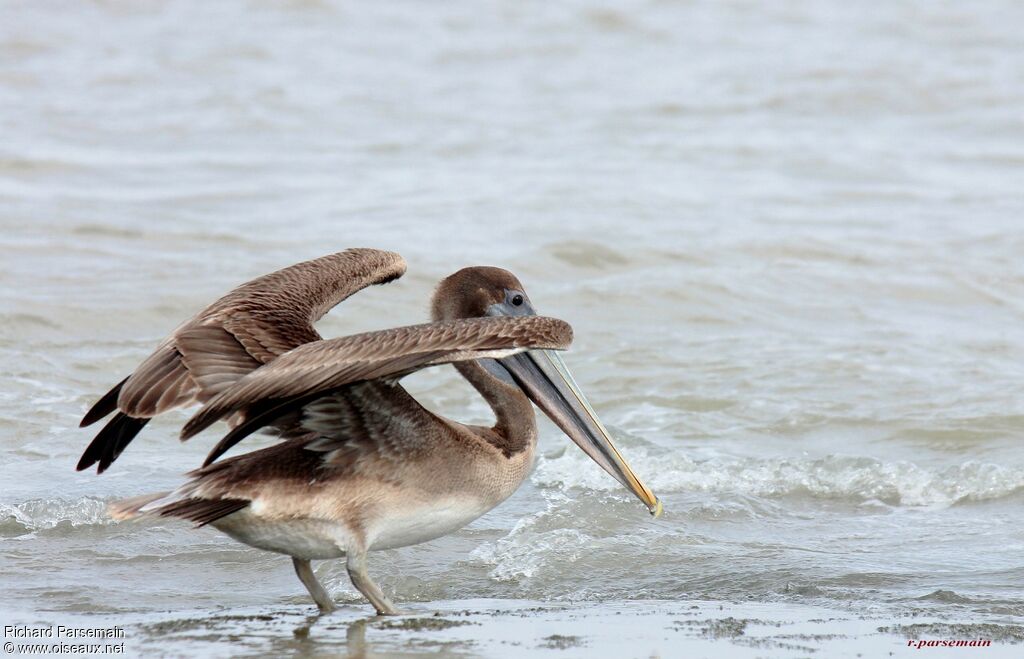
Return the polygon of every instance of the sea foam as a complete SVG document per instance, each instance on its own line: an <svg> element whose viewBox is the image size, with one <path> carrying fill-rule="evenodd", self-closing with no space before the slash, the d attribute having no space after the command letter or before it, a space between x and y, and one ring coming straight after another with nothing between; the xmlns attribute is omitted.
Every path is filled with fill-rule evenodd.
<svg viewBox="0 0 1024 659"><path fill-rule="evenodd" d="M884 461L869 457L834 455L816 458L775 458L719 457L698 461L679 453L655 452L645 446L629 450L630 465L656 493L700 491L762 497L807 496L815 498L848 500L857 503L874 499L893 506L943 506L1003 498L1024 489L1024 472L999 465L974 461L938 468L930 468L906 461ZM533 475L533 482L543 488L582 488L600 491L616 491L622 487L579 451L568 451L556 458L541 458Z"/></svg>

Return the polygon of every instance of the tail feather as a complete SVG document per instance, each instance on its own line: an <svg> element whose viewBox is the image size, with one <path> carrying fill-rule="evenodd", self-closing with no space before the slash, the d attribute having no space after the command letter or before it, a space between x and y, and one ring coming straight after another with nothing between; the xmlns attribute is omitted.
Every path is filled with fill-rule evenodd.
<svg viewBox="0 0 1024 659"><path fill-rule="evenodd" d="M245 499L224 498L220 499L201 499L191 498L168 504L158 509L160 516L173 516L194 522L196 526L200 527L215 521L249 506L252 501Z"/></svg>
<svg viewBox="0 0 1024 659"><path fill-rule="evenodd" d="M113 502L108 505L108 511L113 518L117 520L127 520L145 516L149 513L140 510L144 507L152 503L168 496L171 492L161 492L137 496Z"/></svg>
<svg viewBox="0 0 1024 659"><path fill-rule="evenodd" d="M177 492L162 492L133 497L112 503L108 508L113 519L122 520L155 517L175 517L194 522L198 528L250 506L251 501L247 499L229 498L208 499L198 498L177 498Z"/></svg>

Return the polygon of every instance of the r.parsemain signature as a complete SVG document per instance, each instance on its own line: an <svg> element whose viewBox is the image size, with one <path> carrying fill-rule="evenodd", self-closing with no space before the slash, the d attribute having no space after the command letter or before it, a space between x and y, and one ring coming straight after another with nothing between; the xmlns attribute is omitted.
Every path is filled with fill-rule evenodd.
<svg viewBox="0 0 1024 659"><path fill-rule="evenodd" d="M916 649L944 647L990 647L993 641L985 639L907 639L907 647L912 647Z"/></svg>

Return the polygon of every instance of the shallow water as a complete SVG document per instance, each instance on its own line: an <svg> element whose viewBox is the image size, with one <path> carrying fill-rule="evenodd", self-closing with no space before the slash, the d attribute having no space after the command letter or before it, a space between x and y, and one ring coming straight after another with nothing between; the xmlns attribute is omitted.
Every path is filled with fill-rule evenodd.
<svg viewBox="0 0 1024 659"><path fill-rule="evenodd" d="M182 447L173 438L186 413L155 421L102 478L72 470L91 433L76 427L81 414L179 322L241 281L299 260L356 245L395 249L410 262L406 278L347 300L318 326L328 336L424 320L432 285L459 266L504 265L521 277L540 311L572 322L577 339L566 359L632 462L666 504L664 518L653 520L552 427L544 424L539 465L529 482L507 503L452 537L372 557L371 569L397 601L419 603L487 598L545 601L692 600L822 607L905 622L917 616L972 625L1020 625L1024 619L1024 452L1024 224L1024 51L1017 46L1024 9L1014 2L877 4L860 9L845 3L651 2L599 6L584 2L353 6L320 2L4 3L0 15L0 355L7 381L0 395L0 577L6 608L37 621L100 614L136 623L202 611L304 611L307 603L287 561L175 523L113 524L103 510L111 499L174 486L205 454L213 433ZM427 405L461 421L485 422L489 413L449 369L436 369L408 383ZM324 563L317 572L340 601L359 602L340 564ZM223 653L198 640L171 653Z"/></svg>

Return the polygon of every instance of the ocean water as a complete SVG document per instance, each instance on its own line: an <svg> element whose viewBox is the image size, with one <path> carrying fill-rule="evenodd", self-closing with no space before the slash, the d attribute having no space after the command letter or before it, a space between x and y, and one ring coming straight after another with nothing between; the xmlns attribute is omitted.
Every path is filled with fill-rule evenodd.
<svg viewBox="0 0 1024 659"><path fill-rule="evenodd" d="M73 466L94 432L76 425L90 404L134 367L177 324L238 283L286 265L356 245L398 250L410 264L404 279L347 300L318 325L325 337L423 321L435 282L463 265L500 265L520 276L540 312L570 321L577 339L565 359L635 468L663 500L666 513L657 521L545 421L536 472L508 502L451 537L371 556L371 571L395 600L415 606L482 599L564 603L688 601L819 607L892 621L924 616L956 624L1017 626L1024 623L1024 97L1023 5L1015 2L775 3L728 1L337 3L310 2L4 2L0 12L0 352L5 384L0 391L0 583L5 613L23 620L157 620L167 612L302 610L309 603L287 560L178 523L113 524L104 507L116 498L172 487L206 455L215 433L182 445L175 438L186 411L152 422L106 474L76 473ZM430 407L462 422L486 422L490 412L447 366L411 377L407 385ZM360 603L339 562L324 562L317 573L340 602ZM181 641L172 654L217 654L223 646Z"/></svg>

